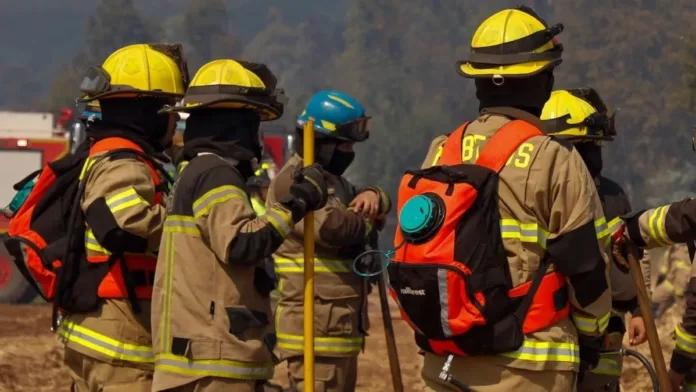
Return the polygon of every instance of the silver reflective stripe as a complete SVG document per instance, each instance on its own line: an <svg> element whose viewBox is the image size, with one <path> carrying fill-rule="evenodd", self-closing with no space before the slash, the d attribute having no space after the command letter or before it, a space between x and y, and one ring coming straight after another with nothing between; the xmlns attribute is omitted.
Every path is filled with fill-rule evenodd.
<svg viewBox="0 0 696 392"><path fill-rule="evenodd" d="M210 191L205 194L194 202L193 208L194 216L198 217L208 212L215 204L226 201L233 198L245 198L246 194L238 188L233 186L221 186Z"/></svg>
<svg viewBox="0 0 696 392"><path fill-rule="evenodd" d="M531 355L535 357L575 357L579 355L579 352L571 348L549 347L537 347L524 345L514 353L517 353Z"/></svg>
<svg viewBox="0 0 696 392"><path fill-rule="evenodd" d="M264 217L268 220L270 220L271 224L277 229L283 237L287 236L291 231L292 229L287 222L284 216L272 209L267 209Z"/></svg>
<svg viewBox="0 0 696 392"><path fill-rule="evenodd" d="M446 337L451 337L452 333L449 324L448 292L447 269L438 269L437 273L438 279L438 286L440 303L441 311L441 324L443 332Z"/></svg>
<svg viewBox="0 0 696 392"><path fill-rule="evenodd" d="M318 259L315 259L314 264L314 272L352 273L353 272L350 266L351 261ZM304 270L304 259L274 258L275 269L277 273L302 273Z"/></svg>
<svg viewBox="0 0 696 392"><path fill-rule="evenodd" d="M612 235L618 231L621 227L624 221L620 218L615 218L609 222L609 234Z"/></svg>
<svg viewBox="0 0 696 392"><path fill-rule="evenodd" d="M121 345L115 345L82 332L76 330L66 323L60 325L59 334L67 340L101 353L110 357L119 358L127 360L132 360L136 357L135 361L151 362L154 357L152 350L142 349L129 349Z"/></svg>
<svg viewBox="0 0 696 392"><path fill-rule="evenodd" d="M364 337L314 337L314 345L315 351L321 352L344 353L361 352L364 341ZM291 351L303 351L304 337L300 335L295 335L279 333L277 335L277 343L279 348Z"/></svg>
<svg viewBox="0 0 696 392"><path fill-rule="evenodd" d="M224 377L233 378L237 377L255 379L265 379L273 377L274 368L267 366L240 366L229 363L210 363L211 361L177 360L158 357L155 363L155 368L165 368L162 370L170 370L175 372L178 370L185 374L200 375L216 375Z"/></svg>

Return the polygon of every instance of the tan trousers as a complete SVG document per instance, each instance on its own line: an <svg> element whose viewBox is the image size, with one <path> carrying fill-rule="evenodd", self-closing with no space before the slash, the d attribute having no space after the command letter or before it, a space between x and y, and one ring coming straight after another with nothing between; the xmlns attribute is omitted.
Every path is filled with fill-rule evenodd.
<svg viewBox="0 0 696 392"><path fill-rule="evenodd" d="M241 380L225 378L211 377L206 377L204 378L180 387L169 389L166 391L173 392L226 392L230 391L241 392L253 392L264 391L261 387L257 386L258 382L254 380Z"/></svg>
<svg viewBox="0 0 696 392"><path fill-rule="evenodd" d="M452 363L450 370L451 375L457 380L477 392L502 392L513 391L536 392L572 392L576 391L577 373L570 371L533 371L493 365L479 358L471 357L457 357ZM462 390L438 378L446 358L426 353L422 375L424 381L429 390L440 392L462 392Z"/></svg>
<svg viewBox="0 0 696 392"><path fill-rule="evenodd" d="M315 380L314 392L350 392L355 391L357 378L357 356L353 357L343 358L315 357L315 370L314 372ZM304 366L302 357L295 357L288 359L288 371L290 386L290 391L304 392Z"/></svg>
<svg viewBox="0 0 696 392"><path fill-rule="evenodd" d="M89 357L70 349L66 348L64 356L64 363L68 370L73 381L72 392L117 392L121 391L134 392L150 392L152 388L152 384L153 372L151 371L109 364Z"/></svg>

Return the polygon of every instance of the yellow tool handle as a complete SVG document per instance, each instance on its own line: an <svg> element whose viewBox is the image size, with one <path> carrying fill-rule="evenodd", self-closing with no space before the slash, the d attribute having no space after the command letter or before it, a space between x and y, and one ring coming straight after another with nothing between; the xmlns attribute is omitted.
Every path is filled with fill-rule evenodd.
<svg viewBox="0 0 696 392"><path fill-rule="evenodd" d="M304 392L314 392L315 379L314 372L314 296L315 291L314 280L314 211L309 211L304 218L304 317L303 321L304 329ZM314 163L314 120L308 120L304 125L303 161L306 168Z"/></svg>

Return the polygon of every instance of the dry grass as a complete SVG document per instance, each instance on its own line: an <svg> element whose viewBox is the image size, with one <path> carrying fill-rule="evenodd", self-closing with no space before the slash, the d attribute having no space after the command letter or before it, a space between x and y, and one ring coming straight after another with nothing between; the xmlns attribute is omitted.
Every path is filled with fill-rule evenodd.
<svg viewBox="0 0 696 392"><path fill-rule="evenodd" d="M30 391L34 392L63 391L68 390L69 382L68 375L61 366L62 351L58 342L49 330L50 320L50 307L43 305L28 305L18 306L0 305L0 391L17 392ZM383 330L381 324L379 301L375 295L370 300L370 314L372 326L365 353L360 356L358 391L373 392L391 391L391 382ZM412 339L412 332L398 317L398 312L393 305L392 310L395 330L398 342L402 374L406 391L422 391L424 387L420 377L422 360ZM659 333L663 346L665 358L668 362L674 345L672 335L675 325L683 311L683 303L679 303L670 309L659 322ZM651 391L650 379L638 361L630 358L625 361L623 380L631 380L633 385L629 390L624 382L624 391ZM286 368L282 365L276 369L275 382L286 386ZM637 349L649 358L649 350L646 343Z"/></svg>

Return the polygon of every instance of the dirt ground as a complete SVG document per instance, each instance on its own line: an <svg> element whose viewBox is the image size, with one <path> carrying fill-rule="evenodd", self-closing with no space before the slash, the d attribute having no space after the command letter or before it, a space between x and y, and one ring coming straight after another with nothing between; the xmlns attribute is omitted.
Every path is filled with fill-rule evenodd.
<svg viewBox="0 0 696 392"><path fill-rule="evenodd" d="M61 366L62 349L50 331L50 307L43 305L0 305L0 391L15 392L67 391L69 386L68 376ZM370 315L372 326L365 353L360 356L358 391L371 392L385 392L391 390L391 381L378 298L373 295L370 302ZM412 333L406 324L400 320L396 306L392 303L392 314L401 364L401 371L406 391L425 391L420 376L422 358L418 353L412 338ZM658 323L660 338L663 343L665 359L669 361L674 343L672 335L675 323L683 309L683 304L679 303L669 310ZM648 375L636 360L628 358L623 369L623 381L631 380L633 385L630 389L623 385L623 391L652 391ZM282 365L276 369L275 382L286 385L286 368ZM649 358L649 350L646 343L637 349Z"/></svg>

